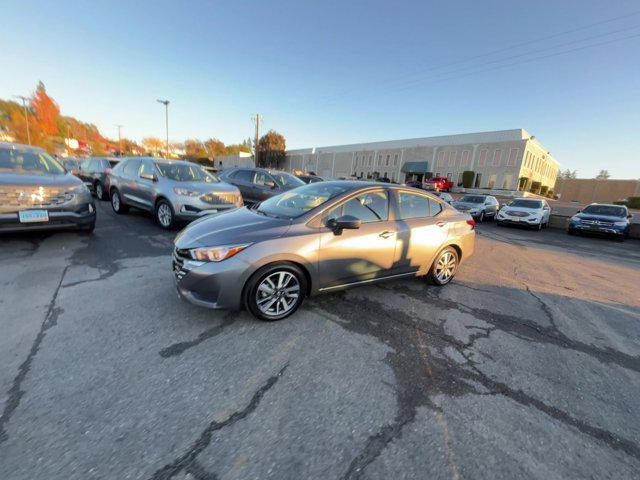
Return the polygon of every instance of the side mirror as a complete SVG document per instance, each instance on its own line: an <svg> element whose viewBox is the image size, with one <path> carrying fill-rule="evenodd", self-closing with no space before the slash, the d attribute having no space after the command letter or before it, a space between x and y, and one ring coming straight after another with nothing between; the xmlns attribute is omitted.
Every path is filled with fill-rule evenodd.
<svg viewBox="0 0 640 480"><path fill-rule="evenodd" d="M344 229L359 229L361 226L361 220L355 217L350 215L340 217L337 219L332 218L327 221L326 226L332 230L335 235L340 235Z"/></svg>
<svg viewBox="0 0 640 480"><path fill-rule="evenodd" d="M575 213L580 213L581 211L582 210L577 210L577 212Z"/></svg>
<svg viewBox="0 0 640 480"><path fill-rule="evenodd" d="M153 182L157 181L157 177L153 174L146 173L142 173L141 175L140 173L140 178L147 180L153 181Z"/></svg>
<svg viewBox="0 0 640 480"><path fill-rule="evenodd" d="M77 176L79 174L79 170L77 169L73 169L68 172L71 174Z"/></svg>
<svg viewBox="0 0 640 480"><path fill-rule="evenodd" d="M270 188L275 190L276 186L275 182L271 181L268 181L264 183L265 186Z"/></svg>

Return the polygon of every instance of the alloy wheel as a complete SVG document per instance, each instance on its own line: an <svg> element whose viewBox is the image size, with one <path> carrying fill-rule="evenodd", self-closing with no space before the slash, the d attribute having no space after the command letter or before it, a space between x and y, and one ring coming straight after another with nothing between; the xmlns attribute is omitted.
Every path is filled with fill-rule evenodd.
<svg viewBox="0 0 640 480"><path fill-rule="evenodd" d="M262 280L256 291L256 304L261 313L269 317L282 315L292 310L297 304L301 289L300 284L296 276L292 272L281 270L270 274Z"/></svg>
<svg viewBox="0 0 640 480"><path fill-rule="evenodd" d="M172 223L172 218L173 214L170 207L167 203L161 203L158 207L157 213L157 217L159 222L163 227L168 228Z"/></svg>
<svg viewBox="0 0 640 480"><path fill-rule="evenodd" d="M116 192L115 191L112 195L112 196L111 200L114 211L118 212L120 208L120 201L119 194Z"/></svg>
<svg viewBox="0 0 640 480"><path fill-rule="evenodd" d="M442 284L448 283L455 274L457 266L457 260L454 254L450 251L445 251L440 257L437 261L434 270L434 275L438 281Z"/></svg>
<svg viewBox="0 0 640 480"><path fill-rule="evenodd" d="M100 200L102 200L104 194L102 185L99 181L95 186L96 197Z"/></svg>

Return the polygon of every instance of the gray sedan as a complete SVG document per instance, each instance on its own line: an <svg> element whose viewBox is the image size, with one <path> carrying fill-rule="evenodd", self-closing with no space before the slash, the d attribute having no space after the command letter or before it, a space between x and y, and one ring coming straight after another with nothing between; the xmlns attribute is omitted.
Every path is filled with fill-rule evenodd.
<svg viewBox="0 0 640 480"><path fill-rule="evenodd" d="M177 221L190 221L205 215L237 208L243 205L242 196L236 187L222 182L198 165L184 161L150 158L141 158L131 157L123 160L112 170L108 177L112 209L119 214L126 213L129 207L135 207L152 212L160 226L166 229L172 228Z"/></svg>
<svg viewBox="0 0 640 480"><path fill-rule="evenodd" d="M181 297L195 304L210 308L247 309L258 318L265 320L279 320L293 313L306 296L403 276L427 276L434 285L445 285L453 279L461 263L473 253L476 225L469 215L459 212L434 196L408 187L353 181L329 181L305 185L264 201L256 209L243 208L193 222L176 237L173 264L176 286Z"/></svg>

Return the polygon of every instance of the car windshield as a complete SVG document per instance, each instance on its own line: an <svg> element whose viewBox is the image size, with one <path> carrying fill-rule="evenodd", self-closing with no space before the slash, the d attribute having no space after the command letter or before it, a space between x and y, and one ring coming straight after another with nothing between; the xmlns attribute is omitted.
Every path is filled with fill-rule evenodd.
<svg viewBox="0 0 640 480"><path fill-rule="evenodd" d="M482 196L466 195L459 200L460 202L471 203L484 203L486 197Z"/></svg>
<svg viewBox="0 0 640 480"><path fill-rule="evenodd" d="M524 208L537 209L542 208L542 202L535 200L531 200L518 199L511 201L508 205L508 206L513 207L519 207Z"/></svg>
<svg viewBox="0 0 640 480"><path fill-rule="evenodd" d="M351 189L350 185L331 184L320 182L302 186L276 196L262 202L256 210L259 213L279 218L295 218L323 204L330 199Z"/></svg>
<svg viewBox="0 0 640 480"><path fill-rule="evenodd" d="M65 174L66 172L62 165L45 152L24 150L8 148L0 149L0 172L28 173L33 174Z"/></svg>
<svg viewBox="0 0 640 480"><path fill-rule="evenodd" d="M213 183L218 181L215 177L207 172L201 167L195 164L179 163L162 163L158 162L156 164L162 176L174 181L183 182L202 182Z"/></svg>
<svg viewBox="0 0 640 480"><path fill-rule="evenodd" d="M281 172L273 172L272 175L275 179L278 184L282 186L291 187L296 187L305 185L305 183L297 177L293 175L287 173Z"/></svg>
<svg viewBox="0 0 640 480"><path fill-rule="evenodd" d="M604 205L589 205L583 209L583 213L598 215L610 216L619 217L626 217L626 211L623 207Z"/></svg>

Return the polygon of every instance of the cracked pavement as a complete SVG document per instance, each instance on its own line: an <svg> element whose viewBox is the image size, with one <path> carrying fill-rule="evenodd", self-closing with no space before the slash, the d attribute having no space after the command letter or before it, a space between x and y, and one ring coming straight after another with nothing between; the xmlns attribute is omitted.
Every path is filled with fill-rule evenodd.
<svg viewBox="0 0 640 480"><path fill-rule="evenodd" d="M263 324L243 312L212 312L181 302L174 291L169 254L174 233L163 232L143 213L115 217L107 203L99 203L96 234L54 233L0 237L0 479L285 479L638 478L640 460L640 243L569 237L556 230L537 232L480 225L475 254L452 284L439 290L418 279L383 283L309 299L291 319Z"/></svg>

